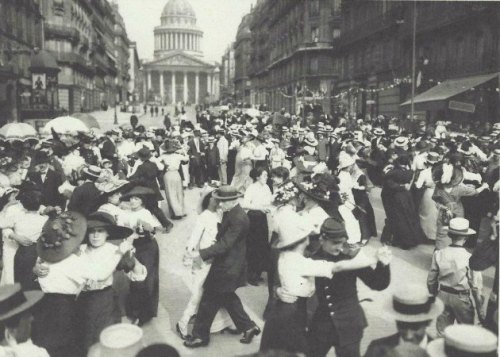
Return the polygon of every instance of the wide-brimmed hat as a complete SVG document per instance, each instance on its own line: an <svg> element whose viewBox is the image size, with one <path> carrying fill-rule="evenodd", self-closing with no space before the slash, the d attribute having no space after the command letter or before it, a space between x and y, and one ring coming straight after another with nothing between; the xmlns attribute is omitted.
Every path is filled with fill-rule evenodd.
<svg viewBox="0 0 500 357"><path fill-rule="evenodd" d="M37 251L38 255L41 259L50 263L56 263L63 260L75 252L83 241L85 237L87 229L87 221L84 216L77 212L68 211L62 213L54 218L49 219L42 228L42 233L40 238L37 242Z"/></svg>
<svg viewBox="0 0 500 357"><path fill-rule="evenodd" d="M452 218L449 222L448 230L448 234L452 234L461 236L465 236L472 235L476 234L476 231L470 228L468 220L464 218L458 217L454 218Z"/></svg>
<svg viewBox="0 0 500 357"><path fill-rule="evenodd" d="M4 321L28 310L43 298L44 294L42 291L22 291L21 286L19 283L5 285L0 287L0 322Z"/></svg>
<svg viewBox="0 0 500 357"><path fill-rule="evenodd" d="M461 168L450 164L443 164L436 165L432 170L432 175L434 182L445 185L453 187L459 185L463 180L463 172Z"/></svg>
<svg viewBox="0 0 500 357"><path fill-rule="evenodd" d="M218 200L221 201L226 201L235 200L243 196L242 195L234 186L226 185L224 185L219 188L213 192L213 197Z"/></svg>
<svg viewBox="0 0 500 357"><path fill-rule="evenodd" d="M347 152L342 151L339 156L339 163L337 168L340 170L344 168L349 167L355 164L356 163L356 159L352 155L345 153Z"/></svg>
<svg viewBox="0 0 500 357"><path fill-rule="evenodd" d="M323 223L320 229L321 236L325 239L335 241L343 240L347 240L348 236L347 232L343 223L334 218L327 218Z"/></svg>
<svg viewBox="0 0 500 357"><path fill-rule="evenodd" d="M167 154L176 152L177 151L180 149L180 145L179 144L176 140L168 139L164 141L164 142L160 148Z"/></svg>
<svg viewBox="0 0 500 357"><path fill-rule="evenodd" d="M148 160L150 159L152 155L150 149L143 147L138 152L137 150L136 155L139 159L144 160Z"/></svg>
<svg viewBox="0 0 500 357"><path fill-rule="evenodd" d="M374 128L372 131L373 135L377 136L381 136L385 135L385 131L381 128Z"/></svg>
<svg viewBox="0 0 500 357"><path fill-rule="evenodd" d="M407 137L399 136L401 137L397 137L394 141L394 145L397 147L404 147L408 145L409 143L409 139Z"/></svg>
<svg viewBox="0 0 500 357"><path fill-rule="evenodd" d="M89 177L98 179L101 176L102 170L100 167L92 165L86 165L82 170L82 174L89 176Z"/></svg>
<svg viewBox="0 0 500 357"><path fill-rule="evenodd" d="M125 190L130 181L125 180L121 180L118 176L113 176L104 181L96 183L96 186L98 190L102 192L102 194L108 195L112 195L120 191L121 190Z"/></svg>
<svg viewBox="0 0 500 357"><path fill-rule="evenodd" d="M120 323L105 328L101 333L99 338L99 342L91 347L88 354L88 357L135 357L145 346L143 339L143 330L138 326L130 324Z"/></svg>
<svg viewBox="0 0 500 357"><path fill-rule="evenodd" d="M103 212L98 211L89 215L87 219L87 230L98 228L105 228L109 235L108 240L121 240L130 236L133 232L133 230L129 228L123 226L117 225L115 219L110 214Z"/></svg>
<svg viewBox="0 0 500 357"><path fill-rule="evenodd" d="M277 249L282 249L290 246L304 239L309 236L314 229L311 225L305 218L301 216L296 213L290 218L287 224L280 228L280 234L279 240L276 246Z"/></svg>
<svg viewBox="0 0 500 357"><path fill-rule="evenodd" d="M392 299L388 299L383 306L383 313L387 316L397 321L406 322L423 322L435 319L438 316L444 311L444 303L438 298L429 295L428 289L425 286L413 284L408 284L401 287L393 293Z"/></svg>
<svg viewBox="0 0 500 357"><path fill-rule="evenodd" d="M213 136L209 136L206 141L208 143L215 143L216 141L216 140Z"/></svg>
<svg viewBox="0 0 500 357"><path fill-rule="evenodd" d="M434 164L438 163L441 159L441 155L436 152L431 152L433 151L429 152L428 151L426 158L426 162L430 164Z"/></svg>
<svg viewBox="0 0 500 357"><path fill-rule="evenodd" d="M415 146L415 149L421 151L421 152L430 150L433 146L433 145L425 140L421 140L417 142Z"/></svg>
<svg viewBox="0 0 500 357"><path fill-rule="evenodd" d="M312 146L314 147L318 145L318 142L314 135L315 134L311 132L307 134L303 142L305 145Z"/></svg>
<svg viewBox="0 0 500 357"><path fill-rule="evenodd" d="M129 191L123 194L120 198L121 201L126 201L130 200L131 197L139 197L143 199L143 200L148 197L154 196L156 194L154 190L153 189L141 186L135 186Z"/></svg>
<svg viewBox="0 0 500 357"><path fill-rule="evenodd" d="M323 174L318 174L311 178L306 178L305 180L301 180L296 176L292 181L300 191L309 197L317 201L324 202L329 202L330 200L331 193L338 192L338 187L336 179L332 175L325 173L321 173Z"/></svg>
<svg viewBox="0 0 500 357"><path fill-rule="evenodd" d="M458 356L465 357L472 357L476 356L481 357L497 357L498 340L497 336L492 332L480 326L464 324L449 325L444 331L444 337L430 342L427 347L427 352L430 357L454 357Z"/></svg>

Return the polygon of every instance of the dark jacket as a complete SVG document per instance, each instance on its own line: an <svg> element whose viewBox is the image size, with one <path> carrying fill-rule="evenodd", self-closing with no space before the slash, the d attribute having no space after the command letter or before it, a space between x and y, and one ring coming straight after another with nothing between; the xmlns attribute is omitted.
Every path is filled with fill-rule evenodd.
<svg viewBox="0 0 500 357"><path fill-rule="evenodd" d="M53 170L49 168L44 182L42 182L41 176L40 172L32 172L28 174L29 180L35 183L38 190L42 193L41 204L45 206L60 206L64 211L66 201L63 195L59 193L58 189L62 184L61 176Z"/></svg>
<svg viewBox="0 0 500 357"><path fill-rule="evenodd" d="M136 171L128 180L132 183L152 189L155 193L155 200L159 201L163 200L158 183L157 177L158 175L158 168L156 164L150 161L146 161L139 165Z"/></svg>
<svg viewBox="0 0 500 357"><path fill-rule="evenodd" d="M246 285L247 278L246 273L247 268L246 261L246 253L247 247L246 243L249 229L249 220L247 215L239 204L232 209L224 214L217 238L217 242L208 248L200 250L200 254L203 260L214 259L208 275L204 284L204 289L220 292L233 292L238 288Z"/></svg>
<svg viewBox="0 0 500 357"><path fill-rule="evenodd" d="M333 323L334 329L338 335L339 344L343 346L361 341L363 331L367 324L364 312L359 302L357 291L357 278L361 279L369 288L379 291L383 290L388 287L390 280L390 271L389 266L384 266L379 263L375 269L369 268L362 269L337 273L330 279L326 278L316 278L316 293L319 303L313 318L311 326L311 330L318 331L315 333L328 333ZM316 259L336 262L342 260L351 259L346 255L333 256L320 250L312 257Z"/></svg>
<svg viewBox="0 0 500 357"><path fill-rule="evenodd" d="M81 185L75 188L72 194L68 204L68 211L75 211L87 216L91 213L95 212L99 208L101 192L98 190L93 182L86 182Z"/></svg>
<svg viewBox="0 0 500 357"><path fill-rule="evenodd" d="M393 349L400 344L400 336L398 332L396 334L378 339L372 340L368 346L367 350L364 357L375 357L384 356L388 351ZM427 336L428 343L432 341L432 338L429 336Z"/></svg>
<svg viewBox="0 0 500 357"><path fill-rule="evenodd" d="M116 146L108 137L103 143L103 145L101 151L101 157L104 159L108 159L114 162L117 158L116 150Z"/></svg>

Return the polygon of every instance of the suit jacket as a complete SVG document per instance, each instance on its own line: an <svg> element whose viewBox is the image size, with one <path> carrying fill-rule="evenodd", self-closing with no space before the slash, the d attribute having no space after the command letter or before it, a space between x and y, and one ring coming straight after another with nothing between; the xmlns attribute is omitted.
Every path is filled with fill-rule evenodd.
<svg viewBox="0 0 500 357"><path fill-rule="evenodd" d="M35 183L38 190L42 193L41 204L47 206L59 206L64 210L66 202L64 196L59 193L58 188L63 182L61 179L60 175L53 170L49 169L46 175L45 181L42 182L42 180L40 172L32 172L28 174L29 180Z"/></svg>
<svg viewBox="0 0 500 357"><path fill-rule="evenodd" d="M161 194L157 179L158 173L158 168L156 164L150 161L146 161L139 165L136 171L129 179L129 181L138 185L150 188L155 192L155 200L159 201L163 200L163 196Z"/></svg>
<svg viewBox="0 0 500 357"><path fill-rule="evenodd" d="M98 190L93 182L86 182L81 185L75 188L71 196L70 200L68 204L68 210L73 211L79 212L87 217L91 213L95 212L98 208L101 202L100 203L101 192Z"/></svg>
<svg viewBox="0 0 500 357"><path fill-rule="evenodd" d="M378 339L372 340L369 345L365 354L364 357L374 357L385 356L386 352L396 347L400 344L400 336L398 332L396 334ZM428 343L432 341L431 337L427 336Z"/></svg>
<svg viewBox="0 0 500 357"><path fill-rule="evenodd" d="M104 142L101 151L101 157L104 159L108 159L114 162L117 158L116 150L116 146L108 137Z"/></svg>
<svg viewBox="0 0 500 357"><path fill-rule="evenodd" d="M202 141L200 137L199 142L199 151L196 147L196 145L193 138L188 141L188 155L190 156L194 156L195 158L199 158L201 157L201 153L204 153L206 150L206 146Z"/></svg>
<svg viewBox="0 0 500 357"><path fill-rule="evenodd" d="M316 278L316 292L318 299L318 307L313 318L311 329L320 333L329 331L329 329L321 327L333 324L338 336L339 343L343 345L347 345L361 341L363 335L363 331L367 324L364 312L359 302L356 284L359 277L369 288L380 291L386 289L390 282L390 271L389 266L384 266L379 263L375 269L369 268L362 269L337 273L330 279L326 278ZM320 250L312 257L316 259L336 262L342 260L351 259L345 255L333 256Z"/></svg>
<svg viewBox="0 0 500 357"><path fill-rule="evenodd" d="M229 211L224 213L217 238L217 242L208 248L200 250L200 255L203 260L214 259L207 277L204 284L204 289L220 292L233 292L238 288L246 285L247 276L246 275L246 253L247 247L246 243L249 229L249 220L247 215L239 204Z"/></svg>

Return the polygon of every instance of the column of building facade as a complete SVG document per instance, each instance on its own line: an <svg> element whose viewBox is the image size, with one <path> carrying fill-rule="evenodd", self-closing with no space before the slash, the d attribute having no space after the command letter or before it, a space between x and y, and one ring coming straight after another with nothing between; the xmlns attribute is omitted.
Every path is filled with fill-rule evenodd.
<svg viewBox="0 0 500 357"><path fill-rule="evenodd" d="M187 72L184 72L184 76L183 91L183 99L184 103L187 103L188 101L188 77Z"/></svg>
<svg viewBox="0 0 500 357"><path fill-rule="evenodd" d="M162 70L160 73L160 90L161 102L163 103L165 93L164 92L164 74Z"/></svg>
<svg viewBox="0 0 500 357"><path fill-rule="evenodd" d="M175 104L176 102L176 79L175 72L172 72L172 77L171 81L172 89L171 88L172 103Z"/></svg>
<svg viewBox="0 0 500 357"><path fill-rule="evenodd" d="M212 94L211 89L211 74L209 73L207 73L207 92L210 97L211 97Z"/></svg>
<svg viewBox="0 0 500 357"><path fill-rule="evenodd" d="M199 102L199 72L196 72L195 77L195 104L198 104Z"/></svg>
<svg viewBox="0 0 500 357"><path fill-rule="evenodd" d="M149 91L152 87L152 74L150 70L148 70L147 75L147 90Z"/></svg>

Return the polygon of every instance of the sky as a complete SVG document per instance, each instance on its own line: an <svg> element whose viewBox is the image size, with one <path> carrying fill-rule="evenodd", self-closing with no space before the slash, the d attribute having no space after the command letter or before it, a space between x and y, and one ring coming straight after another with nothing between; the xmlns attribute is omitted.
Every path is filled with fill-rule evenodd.
<svg viewBox="0 0 500 357"><path fill-rule="evenodd" d="M198 27L205 33L202 46L206 60L220 62L223 54L228 45L235 40L237 30L243 16L249 12L252 4L256 0L188 0L197 14ZM130 40L137 42L138 51L140 59L153 59L154 39L153 31L155 26L159 26L162 11L168 0L115 0L119 6L120 12L124 20Z"/></svg>

